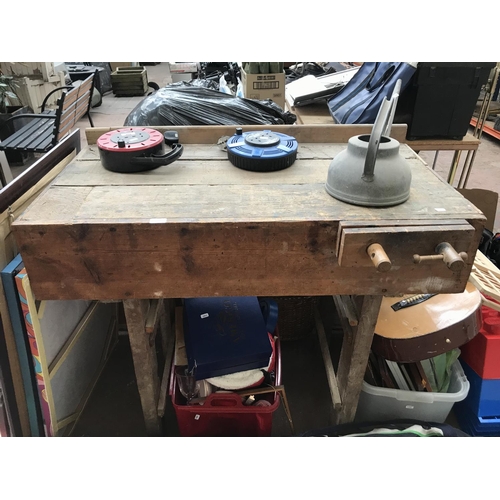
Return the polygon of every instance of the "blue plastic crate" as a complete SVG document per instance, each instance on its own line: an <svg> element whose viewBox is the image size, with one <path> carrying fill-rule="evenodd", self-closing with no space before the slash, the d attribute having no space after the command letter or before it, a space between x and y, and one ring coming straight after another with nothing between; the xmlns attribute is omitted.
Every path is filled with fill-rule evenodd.
<svg viewBox="0 0 500 500"><path fill-rule="evenodd" d="M485 418L500 417L500 379L483 379L470 367L461 359L461 364L465 374L470 384L469 392L463 403L465 405L469 407L473 414L479 417Z"/></svg>

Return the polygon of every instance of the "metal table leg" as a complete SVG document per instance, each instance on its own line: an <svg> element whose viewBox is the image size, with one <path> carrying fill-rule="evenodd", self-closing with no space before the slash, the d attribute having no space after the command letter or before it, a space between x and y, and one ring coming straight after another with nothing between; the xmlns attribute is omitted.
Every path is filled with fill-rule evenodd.
<svg viewBox="0 0 500 500"><path fill-rule="evenodd" d="M461 151L455 151L450 169L448 177L447 182L452 185L454 181L455 177L458 167L460 159L461 153Z"/></svg>
<svg viewBox="0 0 500 500"><path fill-rule="evenodd" d="M435 170L435 168L439 154L439 151L436 151L435 153L434 160L432 166L432 170Z"/></svg>

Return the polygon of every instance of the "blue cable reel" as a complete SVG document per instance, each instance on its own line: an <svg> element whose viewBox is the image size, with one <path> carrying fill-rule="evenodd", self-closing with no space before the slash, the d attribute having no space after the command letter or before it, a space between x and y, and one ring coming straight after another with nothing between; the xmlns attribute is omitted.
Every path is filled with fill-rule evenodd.
<svg viewBox="0 0 500 500"><path fill-rule="evenodd" d="M258 131L252 131L243 133L241 128L236 128L236 134L228 139L226 145L228 158L233 165L244 170L259 172L268 172L282 170L291 166L295 161L297 156L298 144L297 140L292 136L268 130Z"/></svg>

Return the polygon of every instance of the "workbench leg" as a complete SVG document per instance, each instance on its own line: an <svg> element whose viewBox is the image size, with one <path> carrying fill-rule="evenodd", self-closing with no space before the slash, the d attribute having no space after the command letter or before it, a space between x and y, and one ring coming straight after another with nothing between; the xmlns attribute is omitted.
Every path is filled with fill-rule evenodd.
<svg viewBox="0 0 500 500"><path fill-rule="evenodd" d="M333 418L335 420L337 412L341 409L341 400L337 380L332 361L324 326L317 306L314 306L315 325L322 354L328 383L330 390L330 395L332 400Z"/></svg>
<svg viewBox="0 0 500 500"><path fill-rule="evenodd" d="M161 343L163 355L167 356L168 349L169 345L169 341L175 337L174 323L174 319L175 303L173 299L163 299L159 323L159 331L161 338Z"/></svg>
<svg viewBox="0 0 500 500"><path fill-rule="evenodd" d="M164 359L164 363L158 398L157 412L159 417L163 417L165 413L167 404L169 380L175 345L175 301L172 299L164 299L162 313L160 317L160 331L162 348Z"/></svg>
<svg viewBox="0 0 500 500"><path fill-rule="evenodd" d="M146 332L145 327L149 304L147 300L128 299L123 301L135 372L146 428L146 434L156 436L161 434L161 422L157 412L157 405L159 390L159 381L155 346L154 342L150 343L149 336Z"/></svg>
<svg viewBox="0 0 500 500"><path fill-rule="evenodd" d="M337 378L342 405L337 415L336 423L339 424L353 421L356 413L359 396L361 391L372 343L373 336L381 305L382 296L363 296L359 315L359 324L344 335L337 374Z"/></svg>

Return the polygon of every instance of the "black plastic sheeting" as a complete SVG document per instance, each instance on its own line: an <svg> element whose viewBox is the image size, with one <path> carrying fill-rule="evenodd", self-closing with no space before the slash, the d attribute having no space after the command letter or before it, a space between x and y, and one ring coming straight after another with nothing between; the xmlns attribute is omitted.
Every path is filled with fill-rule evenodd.
<svg viewBox="0 0 500 500"><path fill-rule="evenodd" d="M142 100L131 112L125 121L124 126L173 126L206 125L284 124L293 124L296 120L296 116L290 112L286 112L279 106L271 100L262 101L236 97L205 86L202 79L198 83L186 82L179 82L160 89Z"/></svg>

